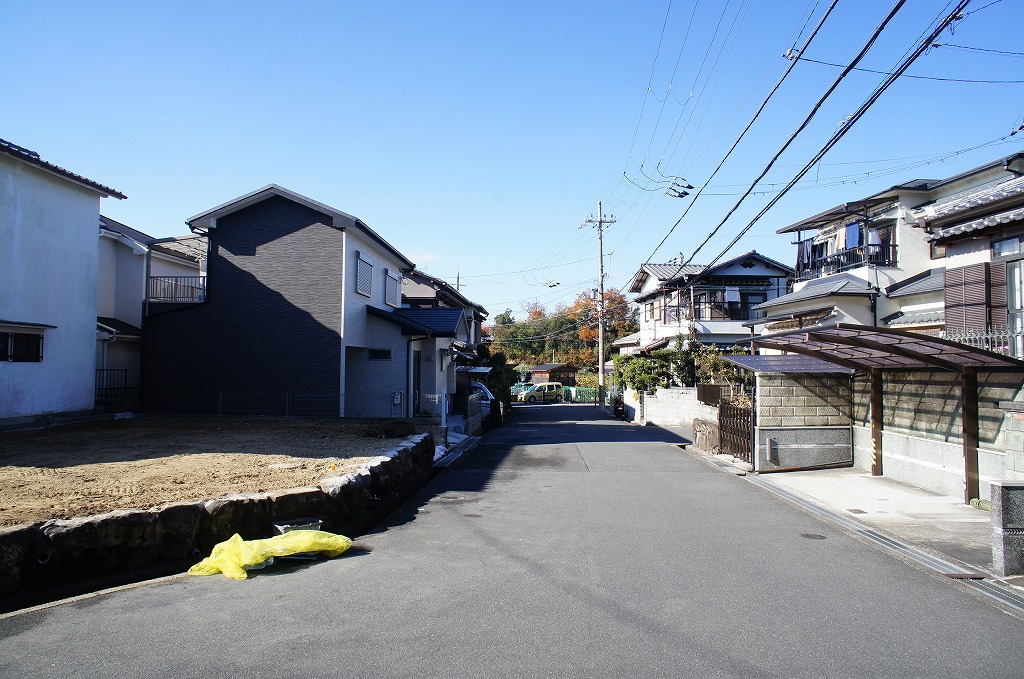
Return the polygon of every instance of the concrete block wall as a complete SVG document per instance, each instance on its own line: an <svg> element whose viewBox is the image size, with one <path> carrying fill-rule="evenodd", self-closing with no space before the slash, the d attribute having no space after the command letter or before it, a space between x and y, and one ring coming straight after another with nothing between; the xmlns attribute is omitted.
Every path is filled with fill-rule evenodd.
<svg viewBox="0 0 1024 679"><path fill-rule="evenodd" d="M364 531L383 511L388 511L428 478L436 448L431 434L420 434L408 437L400 446L374 459L358 473L323 479L318 486L161 505L148 509L134 509L66 520L59 519L0 529L0 612L93 589L98 579L107 586L164 573L181 572L210 553L213 546L237 533L247 540L273 536L275 523L303 517L322 518L324 530L351 535Z"/></svg>
<svg viewBox="0 0 1024 679"><path fill-rule="evenodd" d="M1001 478L1014 481L1024 481L1024 403L1003 403L1005 413L1004 418L1003 435L1002 442L1005 450L1003 473Z"/></svg>
<svg viewBox="0 0 1024 679"><path fill-rule="evenodd" d="M762 427L826 427L849 426L851 422L851 385L848 377L839 375L788 374L784 375L758 375L756 404L757 410L757 424Z"/></svg>
<svg viewBox="0 0 1024 679"><path fill-rule="evenodd" d="M886 371L883 380L883 473L886 477L945 495L962 497L964 489L961 406L961 382L958 374L948 371ZM1016 451L1024 449L1024 420L1020 429L1006 414L1007 401L1016 401L1021 395L1022 376L1014 373L979 372L978 376L979 394L979 476L981 497L987 497L991 481L1003 478L1015 478L1013 468L1019 462ZM857 468L870 469L872 449L869 377L855 377L853 389L854 463Z"/></svg>
<svg viewBox="0 0 1024 679"><path fill-rule="evenodd" d="M691 425L694 419L699 419L718 422L718 408L701 403L696 399L696 388L680 387L658 389L654 394L643 395L642 423L665 426L684 426ZM627 391L626 405L639 409L639 404L632 396L633 391Z"/></svg>

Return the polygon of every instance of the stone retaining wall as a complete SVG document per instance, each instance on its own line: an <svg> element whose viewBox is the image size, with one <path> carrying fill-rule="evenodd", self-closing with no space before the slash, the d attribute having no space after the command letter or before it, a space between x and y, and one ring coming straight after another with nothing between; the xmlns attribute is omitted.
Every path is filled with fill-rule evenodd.
<svg viewBox="0 0 1024 679"><path fill-rule="evenodd" d="M59 519L0 529L0 612L95 589L96 580L104 582L99 587L133 581L162 573L181 572L210 553L213 546L238 532L245 540L269 537L275 533L274 524L297 518L315 517L323 520L323 530L349 535L365 531L382 513L390 510L429 476L436 447L431 434L409 436L399 447L375 458L360 472L325 479L317 486L191 502L170 503L146 510L135 509L65 520Z"/></svg>

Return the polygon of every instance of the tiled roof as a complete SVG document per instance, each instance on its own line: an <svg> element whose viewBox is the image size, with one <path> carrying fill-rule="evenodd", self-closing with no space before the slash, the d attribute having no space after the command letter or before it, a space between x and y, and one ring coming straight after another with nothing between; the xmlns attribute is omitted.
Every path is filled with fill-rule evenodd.
<svg viewBox="0 0 1024 679"><path fill-rule="evenodd" d="M38 153L4 140L0 138L0 153L13 157L65 178L94 190L103 195L122 199L126 199L125 195L118 191L41 159Z"/></svg>
<svg viewBox="0 0 1024 679"><path fill-rule="evenodd" d="M895 327L928 324L944 323L944 309L934 309L914 312L896 312L879 320L886 325Z"/></svg>
<svg viewBox="0 0 1024 679"><path fill-rule="evenodd" d="M930 205L914 212L914 216L918 219L934 219L945 217L1011 197L1024 194L1024 176L1019 176L995 185L976 190L946 202Z"/></svg>
<svg viewBox="0 0 1024 679"><path fill-rule="evenodd" d="M676 263L667 263L663 264L646 264L642 269L653 277L661 281L666 281L682 275L694 275L703 272L706 267L703 265L683 265Z"/></svg>
<svg viewBox="0 0 1024 679"><path fill-rule="evenodd" d="M955 236L970 233L991 227L1007 224L1011 222L1024 220L1024 205L991 215L943 228L934 233L925 236L924 241L936 241Z"/></svg>

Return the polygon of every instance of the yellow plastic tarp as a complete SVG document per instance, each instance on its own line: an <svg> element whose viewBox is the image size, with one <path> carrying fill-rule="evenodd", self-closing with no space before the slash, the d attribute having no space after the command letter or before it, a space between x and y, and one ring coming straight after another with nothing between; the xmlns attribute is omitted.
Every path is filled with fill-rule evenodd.
<svg viewBox="0 0 1024 679"><path fill-rule="evenodd" d="M317 530L295 530L266 539L252 540L243 540L237 533L225 541L214 546L211 555L189 569L188 573L192 575L213 575L219 573L234 579L246 579L248 568L262 568L272 558L300 553L319 552L329 557L338 556L349 548L353 542L347 537Z"/></svg>

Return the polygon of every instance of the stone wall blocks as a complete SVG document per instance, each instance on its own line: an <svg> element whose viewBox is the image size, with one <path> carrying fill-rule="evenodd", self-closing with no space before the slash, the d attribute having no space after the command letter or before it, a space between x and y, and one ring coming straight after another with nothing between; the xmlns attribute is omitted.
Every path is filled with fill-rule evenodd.
<svg viewBox="0 0 1024 679"><path fill-rule="evenodd" d="M156 515L153 538L158 546L160 559L184 559L191 556L198 532L201 518L204 511L202 502L180 502L167 504L153 508Z"/></svg>
<svg viewBox="0 0 1024 679"><path fill-rule="evenodd" d="M428 432L407 438L397 450L355 473L325 478L318 487L294 488L271 493L237 494L223 498L159 505L146 510L125 510L74 519L57 519L0 530L0 590L6 596L79 581L89 577L139 569L165 561L192 561L209 553L213 546L238 532L245 540L272 536L274 523L307 516L324 518L327 527L345 526L368 517L381 500L398 501L412 482L425 476L433 466L434 436Z"/></svg>
<svg viewBox="0 0 1024 679"><path fill-rule="evenodd" d="M319 487L301 487L270 493L269 497L273 505L274 523L280 520L306 517L315 517L323 514L326 507L326 496Z"/></svg>

